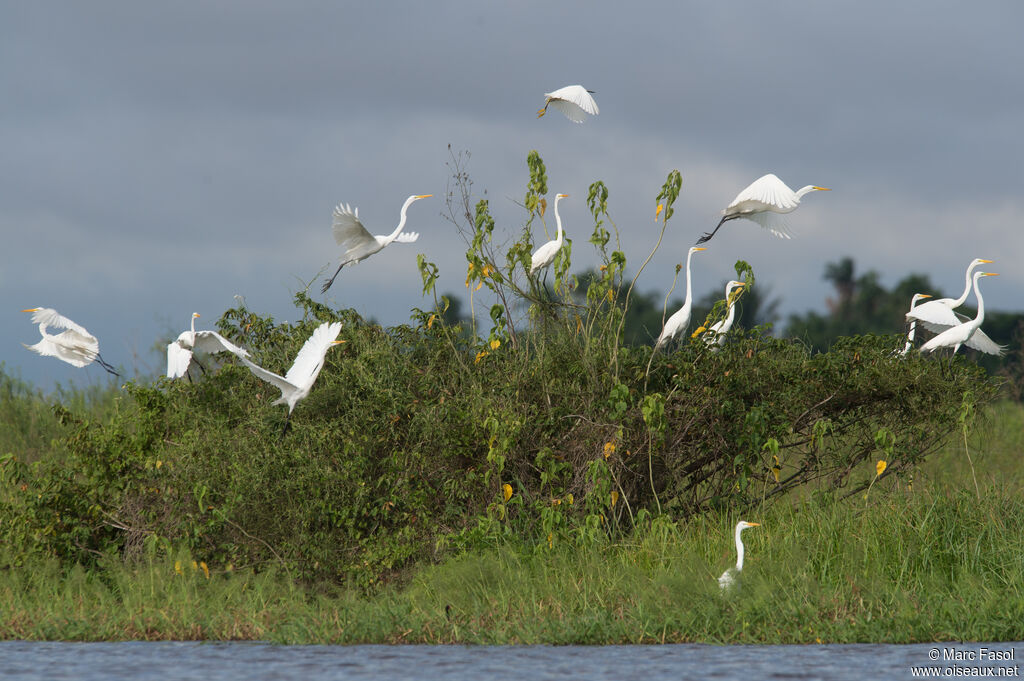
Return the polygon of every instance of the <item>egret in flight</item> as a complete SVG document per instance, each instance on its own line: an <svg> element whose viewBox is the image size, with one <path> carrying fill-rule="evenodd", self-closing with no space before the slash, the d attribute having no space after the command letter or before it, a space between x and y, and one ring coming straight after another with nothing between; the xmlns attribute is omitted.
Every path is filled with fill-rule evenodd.
<svg viewBox="0 0 1024 681"><path fill-rule="evenodd" d="M924 328L933 333L939 334L948 329L956 327L970 319L954 310L965 303L972 288L972 272L983 264L991 264L992 260L977 258L970 263L965 273L965 288L959 299L943 298L929 301L911 309L906 316L909 321L918 320ZM971 348L989 354L1002 354L1003 346L998 345L979 328L971 336L965 344Z"/></svg>
<svg viewBox="0 0 1024 681"><path fill-rule="evenodd" d="M173 379L186 375L189 367L193 360L193 351L211 354L226 351L240 357L249 357L249 352L235 345L213 330L195 330L195 320L202 315L194 311L191 318L191 329L183 332L167 346L167 377Z"/></svg>
<svg viewBox="0 0 1024 681"><path fill-rule="evenodd" d="M920 349L921 352L931 352L941 347L953 347L954 355L962 344L966 344L989 354L1002 355L1006 347L997 345L989 339L992 347L987 349L977 347L970 342L980 331L980 326L984 320L984 303L978 285L979 278L987 276L997 276L997 273L979 272L974 272L972 284L974 292L978 302L977 314L975 318L964 322L943 331L922 345Z"/></svg>
<svg viewBox="0 0 1024 681"><path fill-rule="evenodd" d="M558 210L558 205L560 200L569 196L566 194L557 194L555 198L554 207L557 229L556 239L550 241L537 248L531 256L531 263L530 274L531 276L540 270L549 266L553 261L556 255L563 245L563 231L562 224Z"/></svg>
<svg viewBox="0 0 1024 681"><path fill-rule="evenodd" d="M586 119L586 115L599 115L599 109L592 95L593 91L588 90L580 85L570 85L545 94L546 101L544 107L538 111L538 118L544 116L547 110L548 106L552 106L561 112L571 121L575 123L581 123Z"/></svg>
<svg viewBox="0 0 1024 681"><path fill-rule="evenodd" d="M326 292L345 265L357 263L373 254L378 252L393 242L406 243L416 242L420 234L414 232L403 232L407 217L407 209L414 202L434 195L410 195L401 208L399 224L390 235L371 235L360 221L357 208L353 209L348 204L340 204L334 209L332 230L336 242L345 249L338 268L334 274L322 287L322 292Z"/></svg>
<svg viewBox="0 0 1024 681"><path fill-rule="evenodd" d="M760 525L759 523L740 521L735 528L735 541L737 553L737 561L736 566L728 569L719 577L718 581L720 588L724 590L728 589L734 585L739 577L743 567L745 550L741 537L742 531L751 527L756 527Z"/></svg>
<svg viewBox="0 0 1024 681"><path fill-rule="evenodd" d="M43 356L52 356L77 367L83 367L96 361L107 371L115 376L119 376L115 369L100 356L98 340L82 326L61 315L55 309L38 307L22 310L33 313L32 322L38 325L42 339L34 345L23 344L26 348ZM65 330L55 335L48 333L48 326Z"/></svg>
<svg viewBox="0 0 1024 681"><path fill-rule="evenodd" d="M745 282L733 280L727 283L725 290L725 299L727 302L727 316L722 320L712 325L703 335L705 341L708 346L716 350L720 346L724 345L726 334L730 331L735 319L735 304L740 294L733 296L732 293L735 289L745 286Z"/></svg>
<svg viewBox="0 0 1024 681"><path fill-rule="evenodd" d="M691 256L696 252L707 250L706 248L696 246L689 249L686 261L686 282L687 290L685 300L681 308L671 315L664 325L663 329L656 342L655 348L656 350L669 341L677 336L685 330L690 321L692 300L691 269Z"/></svg>
<svg viewBox="0 0 1024 681"><path fill-rule="evenodd" d="M830 191L829 188L811 185L805 186L795 192L773 174L769 173L756 180L750 185L739 193L723 212L723 216L714 230L702 236L697 243L703 243L711 239L724 222L740 218L744 218L755 222L779 237L790 239L788 227L781 215L792 212L798 207L803 196L812 191Z"/></svg>
<svg viewBox="0 0 1024 681"><path fill-rule="evenodd" d="M336 340L342 328L342 322L325 323L316 329L300 350L296 358L284 377L260 367L245 357L239 357L255 376L270 383L281 390L281 395L272 405L288 404L288 412L282 436L287 432L292 411L297 403L308 395L324 364L326 353L332 347L346 341Z"/></svg>

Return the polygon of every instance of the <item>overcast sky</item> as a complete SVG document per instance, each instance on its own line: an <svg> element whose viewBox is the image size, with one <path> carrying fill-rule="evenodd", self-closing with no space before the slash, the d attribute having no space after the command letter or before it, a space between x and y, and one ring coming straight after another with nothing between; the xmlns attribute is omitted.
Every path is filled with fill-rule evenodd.
<svg viewBox="0 0 1024 681"><path fill-rule="evenodd" d="M743 186L771 171L795 189L810 183L834 189L809 195L790 221L798 236L781 241L747 220L727 223L693 267L697 295L720 286L739 257L751 262L760 285L782 299L782 313L825 308L824 264L852 255L861 271L877 269L888 286L912 272L926 273L944 293L958 294L970 259L992 258L1001 277L984 281L987 302L997 310L1020 310L1024 237L1019 207L1024 186L1024 40L1024 4L1017 2L571 2L128 2L0 2L0 338L4 369L42 386L106 381L99 366L78 369L23 349L39 337L23 307L54 307L98 336L104 359L133 373L157 374L165 365L154 344L185 329L194 310L208 329L240 293L251 309L285 321L298 317L291 296L324 271L311 288L317 298L339 255L330 230L333 205L352 203L372 233L390 233L408 194L435 193L410 209L408 228L422 233L417 244L397 244L342 273L325 299L388 324L408 322L411 307L425 307L415 255L423 253L442 268L440 290L464 293L465 258L454 227L441 218L451 149L468 152L474 193L489 198L500 229L510 234L521 227L527 152L536 148L547 164L550 191L571 194L560 206L566 230L576 241L577 269L589 264L587 187L603 179L630 264L639 265L657 239L653 200L672 168L683 174L683 190L663 245L638 283L639 290L667 290L676 264ZM537 120L544 93L577 82L595 91L601 114L577 126L554 111Z"/></svg>

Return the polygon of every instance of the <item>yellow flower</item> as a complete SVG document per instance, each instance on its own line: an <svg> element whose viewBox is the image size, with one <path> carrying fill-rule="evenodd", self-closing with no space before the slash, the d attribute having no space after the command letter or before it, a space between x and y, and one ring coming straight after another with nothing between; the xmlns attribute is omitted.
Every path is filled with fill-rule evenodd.
<svg viewBox="0 0 1024 681"><path fill-rule="evenodd" d="M502 485L503 498L506 503L510 499L513 494L513 490L510 484L506 483Z"/></svg>
<svg viewBox="0 0 1024 681"><path fill-rule="evenodd" d="M774 463L772 469L772 473L776 482L778 483L780 479L781 466L777 455L773 455Z"/></svg>
<svg viewBox="0 0 1024 681"><path fill-rule="evenodd" d="M474 269L474 264L470 261L467 272L467 276L465 284L466 287L469 288L470 282Z"/></svg>
<svg viewBox="0 0 1024 681"><path fill-rule="evenodd" d="M609 458L611 454L615 451L616 447L615 442L609 441L605 443L603 450L604 458Z"/></svg>
<svg viewBox="0 0 1024 681"><path fill-rule="evenodd" d="M664 204L658 204L656 209L655 222L657 221L660 215L664 208Z"/></svg>
<svg viewBox="0 0 1024 681"><path fill-rule="evenodd" d="M482 271L482 277L489 277L494 270L489 264L484 264Z"/></svg>
<svg viewBox="0 0 1024 681"><path fill-rule="evenodd" d="M707 330L705 326L701 325L695 330L691 336L693 338L695 338Z"/></svg>
<svg viewBox="0 0 1024 681"><path fill-rule="evenodd" d="M611 492L611 505L613 508L616 504L619 497L619 495L618 491L614 490L612 491Z"/></svg>
<svg viewBox="0 0 1024 681"><path fill-rule="evenodd" d="M486 357L489 353L486 351L481 351L477 353L477 354L474 361L475 363L479 363L482 358Z"/></svg>
<svg viewBox="0 0 1024 681"><path fill-rule="evenodd" d="M567 501L569 505L573 505L574 501L574 496L570 492L567 496Z"/></svg>
<svg viewBox="0 0 1024 681"><path fill-rule="evenodd" d="M557 506L561 504L561 500L556 498L554 499L552 499L552 506Z"/></svg>
<svg viewBox="0 0 1024 681"><path fill-rule="evenodd" d="M881 475L886 470L887 466L887 462L883 460L879 460L876 465L876 477Z"/></svg>
<svg viewBox="0 0 1024 681"><path fill-rule="evenodd" d="M174 569L176 574L181 575L185 574L184 573L181 564L180 560L176 560L174 564Z"/></svg>
<svg viewBox="0 0 1024 681"><path fill-rule="evenodd" d="M208 567L206 563L201 561L199 565L203 572L206 579L210 579L210 573Z"/></svg>
<svg viewBox="0 0 1024 681"><path fill-rule="evenodd" d="M553 548L553 534L549 533L547 537L549 548Z"/></svg>
<svg viewBox="0 0 1024 681"><path fill-rule="evenodd" d="M157 469L161 468L163 464L162 460L157 460L156 463L156 467Z"/></svg>
<svg viewBox="0 0 1024 681"><path fill-rule="evenodd" d="M491 350L496 350L500 347L501 343L499 339L494 339L490 342L489 346Z"/></svg>
<svg viewBox="0 0 1024 681"><path fill-rule="evenodd" d="M432 328L432 325L437 317L437 315L435 314L431 314L428 319L427 326L428 330Z"/></svg>

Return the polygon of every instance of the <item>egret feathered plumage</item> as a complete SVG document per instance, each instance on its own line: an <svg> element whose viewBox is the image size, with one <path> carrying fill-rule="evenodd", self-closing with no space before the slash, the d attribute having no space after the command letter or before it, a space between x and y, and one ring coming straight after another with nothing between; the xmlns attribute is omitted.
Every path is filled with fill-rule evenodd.
<svg viewBox="0 0 1024 681"><path fill-rule="evenodd" d="M61 315L55 309L38 307L21 310L33 313L32 322L38 325L42 339L34 345L23 344L26 348L43 356L52 356L72 365L81 368L95 361L111 374L119 376L115 369L100 357L98 340L82 326ZM56 335L48 333L48 326L65 330Z"/></svg>
<svg viewBox="0 0 1024 681"><path fill-rule="evenodd" d="M703 235L697 243L703 243L711 239L721 226L728 221L741 218L751 220L781 238L790 238L788 226L781 215L792 212L798 207L803 196L812 191L830 191L829 188L812 185L805 186L795 192L776 176L770 173L759 178L739 193L723 212L723 216L714 230Z"/></svg>
<svg viewBox="0 0 1024 681"><path fill-rule="evenodd" d="M420 235L416 232L403 232L407 217L407 209L414 202L434 195L410 195L402 205L399 224L390 235L371 235L360 221L357 208L352 208L347 204L340 204L334 209L332 231L337 244L346 249L341 257L339 266L334 275L322 286L322 292L326 292L345 265L357 263L381 250L393 242L408 243L416 241Z"/></svg>
<svg viewBox="0 0 1024 681"><path fill-rule="evenodd" d="M249 352L235 345L213 330L195 330L195 320L202 315L194 311L191 318L191 329L183 332L167 346L167 377L173 379L186 375L189 367L193 360L193 352L197 351L203 353L212 354L226 351L241 357L249 357Z"/></svg>
<svg viewBox="0 0 1024 681"><path fill-rule="evenodd" d="M965 288L959 298L942 298L926 302L913 308L906 315L906 319L920 321L921 325L930 332L938 334L948 329L956 327L970 319L954 311L966 302L973 285L972 274L981 264L991 264L992 260L976 258L970 263L965 273ZM997 345L982 329L977 329L965 344L971 348L989 354L1002 354L1003 346Z"/></svg>
<svg viewBox="0 0 1024 681"><path fill-rule="evenodd" d="M681 308L671 315L665 323L663 329L656 342L655 349L659 348L673 338L684 332L690 321L692 302L691 267L691 256L696 252L707 250L706 248L694 246L689 249L686 261L686 282L687 290L685 300Z"/></svg>
<svg viewBox="0 0 1024 681"><path fill-rule="evenodd" d="M537 248L531 256L531 262L530 275L532 276L538 271L550 265L563 244L563 229L561 219L558 210L558 205L560 200L569 196L566 194L558 194L555 198L554 207L557 229L556 239L550 241Z"/></svg>
<svg viewBox="0 0 1024 681"><path fill-rule="evenodd" d="M734 585L740 574L743 567L745 550L741 537L742 531L751 527L756 527L761 525L759 523L740 521L735 528L735 542L737 553L737 565L728 569L719 577L718 582L721 589L726 589Z"/></svg>
<svg viewBox="0 0 1024 681"><path fill-rule="evenodd" d="M735 304L739 294L733 297L732 293L735 289L745 286L745 282L733 280L727 283L725 290L725 299L727 303L727 314L725 318L709 327L703 335L706 344L716 350L718 346L724 345L727 333L730 331L735 319Z"/></svg>
<svg viewBox="0 0 1024 681"><path fill-rule="evenodd" d="M931 352L941 347L953 347L954 355L961 345L967 344L971 348L970 339L980 331L980 326L984 320L984 301L978 286L979 278L987 276L997 276L997 273L979 272L974 273L972 283L973 290L978 302L977 314L975 318L946 329L922 345L920 349L921 352ZM996 350L990 354L1002 354L1005 348L994 344Z"/></svg>
<svg viewBox="0 0 1024 681"><path fill-rule="evenodd" d="M900 354L901 356L905 355L912 348L915 339L916 325L916 319L912 319L909 328L904 349ZM923 299L933 297L929 294L916 293L912 298L910 310L913 311L918 302Z"/></svg>
<svg viewBox="0 0 1024 681"><path fill-rule="evenodd" d="M570 85L545 94L545 106L538 111L538 118L544 116L548 107L552 106L561 112L572 122L581 123L586 119L586 114L598 116L599 110L597 104L592 95L593 91L588 90L580 85Z"/></svg>

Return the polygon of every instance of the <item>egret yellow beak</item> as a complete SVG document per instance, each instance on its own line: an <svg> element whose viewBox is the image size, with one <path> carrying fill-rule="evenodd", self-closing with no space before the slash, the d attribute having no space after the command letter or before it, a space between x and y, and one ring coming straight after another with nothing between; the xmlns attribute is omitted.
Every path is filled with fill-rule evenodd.
<svg viewBox="0 0 1024 681"><path fill-rule="evenodd" d="M997 273L993 273L987 272L982 274L984 275L982 276L999 276L999 274Z"/></svg>
<svg viewBox="0 0 1024 681"><path fill-rule="evenodd" d="M934 297L930 294L916 294L921 298L929 298Z"/></svg>
<svg viewBox="0 0 1024 681"><path fill-rule="evenodd" d="M814 190L825 191L831 191L831 189L829 188L814 186L813 188Z"/></svg>
<svg viewBox="0 0 1024 681"><path fill-rule="evenodd" d="M705 247L694 247L693 251L703 251L708 249Z"/></svg>
<svg viewBox="0 0 1024 681"><path fill-rule="evenodd" d="M984 259L979 259L979 262L984 263L992 263L995 261Z"/></svg>
<svg viewBox="0 0 1024 681"><path fill-rule="evenodd" d="M33 312L37 311L42 308L29 308L31 309L25 309L21 311L23 312Z"/></svg>
<svg viewBox="0 0 1024 681"><path fill-rule="evenodd" d="M570 196L567 194L559 194L555 197L558 198L567 198Z"/></svg>
<svg viewBox="0 0 1024 681"><path fill-rule="evenodd" d="M426 195L417 195L416 198L419 199L429 198L433 196L432 194L428 194Z"/></svg>
<svg viewBox="0 0 1024 681"><path fill-rule="evenodd" d="M345 340L334 340L336 341L332 341L332 345L336 345L348 342Z"/></svg>
<svg viewBox="0 0 1024 681"><path fill-rule="evenodd" d="M752 522L751 522L746 523L750 526L760 526L760 523Z"/></svg>

